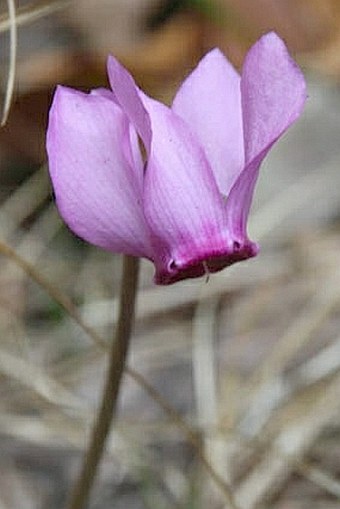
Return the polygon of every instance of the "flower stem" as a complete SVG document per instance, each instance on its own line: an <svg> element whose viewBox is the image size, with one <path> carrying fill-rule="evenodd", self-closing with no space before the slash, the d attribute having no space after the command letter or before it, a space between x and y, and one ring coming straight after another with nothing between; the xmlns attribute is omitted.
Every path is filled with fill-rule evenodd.
<svg viewBox="0 0 340 509"><path fill-rule="evenodd" d="M68 509L83 509L88 500L92 486L94 482L101 457L103 453L106 440L109 433L112 421L115 416L119 391L127 356L133 321L136 300L139 266L139 259L128 256L124 256L120 300L119 314L112 347L110 354L109 366L103 391L101 403L93 429L90 440L90 444L84 458L82 468L78 479L74 487L68 507Z"/></svg>

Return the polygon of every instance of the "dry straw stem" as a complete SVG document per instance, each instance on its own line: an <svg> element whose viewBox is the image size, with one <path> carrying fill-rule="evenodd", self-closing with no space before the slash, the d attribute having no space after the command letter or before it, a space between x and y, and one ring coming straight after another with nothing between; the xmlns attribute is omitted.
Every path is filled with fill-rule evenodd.
<svg viewBox="0 0 340 509"><path fill-rule="evenodd" d="M17 10L16 21L16 25L17 27L32 23L40 19L41 18L54 13L65 8L70 4L72 0L56 0L58 1L46 2L38 2L22 7ZM11 21L10 16L2 15L4 16L0 16L0 33L3 33L11 28Z"/></svg>
<svg viewBox="0 0 340 509"><path fill-rule="evenodd" d="M219 297L199 302L196 311L193 323L193 340L194 340L192 361L193 365L193 370L195 397L196 401L198 423L203 431L213 428L217 425L218 417L218 412L216 372L215 359L214 353L215 337Z"/></svg>
<svg viewBox="0 0 340 509"><path fill-rule="evenodd" d="M12 260L28 275L40 286L44 289L51 298L59 304L86 333L100 348L105 349L107 348L107 343L101 338L89 327L83 322L80 315L70 299L62 292L60 291L51 283L32 265L24 259L13 249L5 243L0 241L0 253Z"/></svg>
<svg viewBox="0 0 340 509"><path fill-rule="evenodd" d="M45 166L43 166L31 176L3 202L0 208L0 232L1 236L8 239L10 238L16 242L16 252L23 256L31 263L35 262L47 245L59 230L62 224L59 215L57 215L54 204L50 204L41 212L28 231L22 229L20 224L38 209L45 201L49 194L49 184ZM25 274L8 259L8 263L2 264L0 271L0 277L4 275L6 278L14 276L19 279L19 274Z"/></svg>
<svg viewBox="0 0 340 509"><path fill-rule="evenodd" d="M22 385L28 388L45 400L50 404L69 407L79 410L85 410L83 402L71 393L37 366L0 348L0 373L14 379Z"/></svg>
<svg viewBox="0 0 340 509"><path fill-rule="evenodd" d="M1 203L0 212L0 231L2 236L7 238L16 232L20 227L20 223L28 217L41 206L49 194L49 180L46 166L44 165L35 172L28 178L7 198Z"/></svg>
<svg viewBox="0 0 340 509"><path fill-rule="evenodd" d="M6 90L3 109L3 113L1 122L1 126L4 126L7 121L12 101L14 90L16 68L17 48L17 31L16 14L16 10L14 0L7 0L8 11L9 15L10 31L10 48L9 65L9 69Z"/></svg>
<svg viewBox="0 0 340 509"><path fill-rule="evenodd" d="M280 375L289 362L297 353L303 347L313 338L313 334L321 327L339 303L340 297L339 285L340 275L338 270L327 275L319 285L318 293L309 303L277 342L274 350L265 360L256 372L248 384L249 390L249 402L247 410L241 421L240 428L247 436L255 436L270 417L270 413L280 400L287 395L287 389Z"/></svg>
<svg viewBox="0 0 340 509"><path fill-rule="evenodd" d="M7 0L8 12L8 16L0 16L0 33L10 30L9 68L6 88L1 123L2 128L7 122L12 102L14 93L16 71L17 51L17 29L19 25L24 25L35 21L43 17L58 11L67 6L70 2L70 0L59 1L44 3L40 2L35 5L22 8L17 15L15 0Z"/></svg>
<svg viewBox="0 0 340 509"><path fill-rule="evenodd" d="M309 341L312 336L322 325L334 309L339 304L340 294L339 286L340 278L340 271L331 271L331 275L327 274L323 281L319 283L318 292L305 309L301 313L297 319L279 340L276 345L275 351L266 360L265 364L261 366L255 376L264 381L274 378L287 364L304 344Z"/></svg>
<svg viewBox="0 0 340 509"><path fill-rule="evenodd" d="M256 509L269 494L278 489L298 466L305 454L325 428L338 418L340 409L340 377L338 374L321 393L313 404L311 410L301 417L300 415L281 430L271 446L267 448L265 457L261 459L245 480L241 484L236 495L238 502L243 509Z"/></svg>
<svg viewBox="0 0 340 509"><path fill-rule="evenodd" d="M327 472L324 471L316 467L305 462L301 462L297 467L297 470L303 475L311 481L333 496L340 500L340 482Z"/></svg>
<svg viewBox="0 0 340 509"><path fill-rule="evenodd" d="M271 379L269 383L261 387L250 402L249 407L239 426L242 434L253 439L258 435L273 415L274 411L292 398L296 393L313 384L322 383L328 378L337 373L340 369L340 338L336 338L331 345L324 348L301 366L287 376L283 375Z"/></svg>
<svg viewBox="0 0 340 509"><path fill-rule="evenodd" d="M240 507L235 500L231 487L212 465L207 459L201 445L201 442L198 435L193 430L181 417L175 409L165 401L155 389L137 372L128 367L127 372L150 396L164 411L166 414L177 426L183 433L189 443L193 446L198 457L213 481L225 496L229 508L234 509L240 509Z"/></svg>

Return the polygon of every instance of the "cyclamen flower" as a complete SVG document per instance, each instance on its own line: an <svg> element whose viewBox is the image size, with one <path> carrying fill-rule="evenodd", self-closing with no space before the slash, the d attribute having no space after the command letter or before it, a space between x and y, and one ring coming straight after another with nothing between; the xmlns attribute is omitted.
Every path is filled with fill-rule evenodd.
<svg viewBox="0 0 340 509"><path fill-rule="evenodd" d="M47 140L50 172L60 213L68 225L78 236L109 251L144 257L152 261L156 267L155 280L156 284L170 284L182 279L216 272L233 263L256 255L259 247L247 236L247 220L260 164L273 144L300 115L306 98L305 82L301 71L290 57L282 40L273 32L261 38L247 53L241 77L217 48L209 52L180 87L170 108L148 97L139 89L126 69L113 57L108 57L108 73L111 89L96 89L88 94L61 86L57 87L50 113ZM145 147L146 163L142 159L139 137Z"/></svg>

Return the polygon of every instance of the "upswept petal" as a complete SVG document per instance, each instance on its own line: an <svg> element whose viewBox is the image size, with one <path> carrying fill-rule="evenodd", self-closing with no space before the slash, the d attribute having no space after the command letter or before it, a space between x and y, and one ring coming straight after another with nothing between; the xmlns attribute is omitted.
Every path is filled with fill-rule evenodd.
<svg viewBox="0 0 340 509"><path fill-rule="evenodd" d="M214 172L220 191L227 196L236 179L244 167L244 155L242 117L240 82L240 76L219 49L214 49L207 54L180 87L173 102L172 109L188 123L197 136L206 153L209 162Z"/></svg>
<svg viewBox="0 0 340 509"><path fill-rule="evenodd" d="M252 47L246 56L242 72L241 87L246 164L262 152L264 156L271 146L300 115L306 99L306 86L304 78L296 63L292 60L284 43L275 33L271 32L263 36Z"/></svg>
<svg viewBox="0 0 340 509"><path fill-rule="evenodd" d="M246 224L260 165L266 155L273 144L301 114L306 98L306 86L304 78L299 68L291 58L284 43L274 32L265 35L256 43L252 47L246 56L242 71L241 84L245 154L246 165L232 189L228 198L227 205L229 226L233 232L241 235L246 233Z"/></svg>
<svg viewBox="0 0 340 509"><path fill-rule="evenodd" d="M139 90L132 77L128 71L113 56L109 56L107 62L107 69L109 80L115 100L126 114L136 129L144 144L148 154L150 152L151 138L152 135L151 130L150 118L139 96Z"/></svg>
<svg viewBox="0 0 340 509"><path fill-rule="evenodd" d="M212 171L200 144L185 122L167 107L144 96L143 101L150 115L152 128L152 137L151 152L146 169L144 184L144 206L145 216L154 237L155 261L158 272L176 270L184 266L191 260L200 259L213 253L224 252L232 242L226 229L226 220L225 203L219 191Z"/></svg>
<svg viewBox="0 0 340 509"><path fill-rule="evenodd" d="M50 112L47 140L47 147L49 158L49 166L59 210L65 221L74 232L82 238L94 244L109 250L139 256L151 257L151 251L149 235L142 211L142 175L136 179L136 169L132 169L129 163L131 148L130 126L127 118L113 100L98 93L85 94L65 87L58 87Z"/></svg>

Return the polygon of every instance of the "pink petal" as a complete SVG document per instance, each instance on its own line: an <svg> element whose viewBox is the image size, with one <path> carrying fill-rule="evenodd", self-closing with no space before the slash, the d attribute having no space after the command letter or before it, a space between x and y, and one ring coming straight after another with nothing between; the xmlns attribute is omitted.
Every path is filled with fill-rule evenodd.
<svg viewBox="0 0 340 509"><path fill-rule="evenodd" d="M209 162L214 172L220 190L223 194L227 195L235 180L243 168L244 164L244 154L240 83L240 77L233 67L218 49L214 49L204 57L196 68L184 82L177 93L172 106L173 110L187 122L195 133L204 148Z"/></svg>
<svg viewBox="0 0 340 509"><path fill-rule="evenodd" d="M241 80L243 119L245 146L246 163L258 156L264 150L268 151L271 146L283 133L301 114L306 98L306 85L302 73L290 56L284 43L275 33L271 32L261 38L252 47L248 53L244 62Z"/></svg>
<svg viewBox="0 0 340 509"><path fill-rule="evenodd" d="M151 250L148 231L142 211L142 168L132 168L130 163L137 148L131 145L130 125L126 117L110 97L100 93L85 94L65 87L58 86L50 112L47 142L50 172L56 196L58 208L68 226L80 237L94 244L109 250L133 255L150 257Z"/></svg>
<svg viewBox="0 0 340 509"><path fill-rule="evenodd" d="M203 272L197 273L196 266L198 262L214 257L222 256L231 251L233 242L228 233L224 201L218 189L213 173L199 144L183 120L165 106L144 97L145 104L150 114L153 135L152 137L151 152L145 174L144 195L144 204L145 216L153 236L156 270L156 283L169 283L179 279L205 273L201 262L199 269ZM194 272L189 272L194 265Z"/></svg>
<svg viewBox="0 0 340 509"><path fill-rule="evenodd" d="M229 227L236 235L245 235L247 219L258 174L260 164L273 144L301 114L306 98L306 86L304 78L299 68L289 55L286 47L281 39L274 33L269 33L261 38L250 50L245 58L241 80L241 85L246 166L233 187L228 197L227 204Z"/></svg>
<svg viewBox="0 0 340 509"><path fill-rule="evenodd" d="M113 57L109 55L107 63L107 70L110 83L115 99L136 129L142 140L148 153L150 152L151 138L151 128L149 116L139 96L139 90L129 72Z"/></svg>

